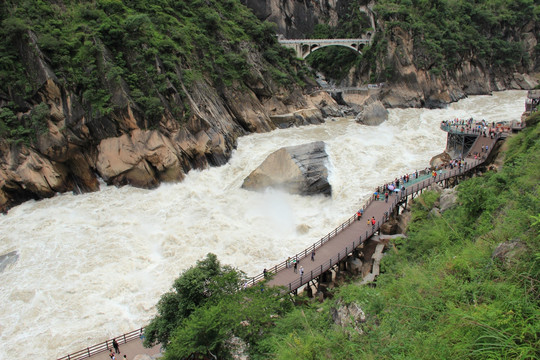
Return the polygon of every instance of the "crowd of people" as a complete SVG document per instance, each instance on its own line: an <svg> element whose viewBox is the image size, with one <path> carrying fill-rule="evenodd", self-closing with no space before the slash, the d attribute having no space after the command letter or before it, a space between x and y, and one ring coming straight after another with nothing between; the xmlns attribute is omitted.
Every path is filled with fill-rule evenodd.
<svg viewBox="0 0 540 360"><path fill-rule="evenodd" d="M504 126L501 124L497 124L494 122L489 123L485 120L475 121L472 117L466 120L457 118L450 120L442 120L441 125L449 128L461 133L468 133L479 134L485 137L489 137L493 139L497 133L503 132L507 132L511 130L509 126Z"/></svg>

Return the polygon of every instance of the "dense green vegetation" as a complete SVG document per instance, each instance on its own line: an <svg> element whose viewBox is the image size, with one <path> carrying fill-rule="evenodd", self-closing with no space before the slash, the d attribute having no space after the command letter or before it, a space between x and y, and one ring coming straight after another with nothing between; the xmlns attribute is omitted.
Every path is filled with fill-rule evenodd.
<svg viewBox="0 0 540 360"><path fill-rule="evenodd" d="M266 289L262 287L255 287L238 291L245 280L244 274L230 267L220 265L215 254L208 254L206 258L184 272L174 283L171 291L163 295L157 306L158 314L145 329L145 345L149 346L157 342L164 343L167 349L165 359L183 359L192 354L217 354L221 359L230 353L230 347L227 343L233 335L237 336L250 343L256 344L261 340L264 330L274 323L276 319L292 309L292 303L283 299L279 289Z"/></svg>
<svg viewBox="0 0 540 360"><path fill-rule="evenodd" d="M463 61L474 56L496 67L508 67L526 63L530 60L524 50L520 37L520 29L530 21L539 21L540 7L534 0L461 0L457 1L443 0L434 1L418 0L383 0L378 2L376 10L386 23L388 32L396 26L412 32L416 55L414 60L417 67L428 70L437 75L446 70L452 70Z"/></svg>
<svg viewBox="0 0 540 360"><path fill-rule="evenodd" d="M421 0L378 0L374 9L384 28L384 36L379 36L369 49L360 57L353 57L350 51L343 49L322 49L314 53L309 61L312 65L337 79L342 78L352 66L369 67L371 71L371 82L385 81L392 78L392 70L385 61L387 51L386 44L388 40L395 41L393 30L399 28L411 34L414 42L414 63L418 69L428 70L435 75L444 75L446 71L452 72L464 61L474 59L496 69L509 69L528 65L531 60L525 51L520 37L522 28L530 22L538 23L540 16L540 5L533 0L439 0L435 1ZM335 29L325 28L324 35L331 37L357 37L359 27L349 27L350 19L343 19ZM359 26L363 29L370 26L365 24L364 16L353 11L362 0L352 1L350 14L356 18ZM333 69L332 64L340 64L339 70ZM331 65L325 59L333 59ZM319 29L314 36L319 35Z"/></svg>
<svg viewBox="0 0 540 360"><path fill-rule="evenodd" d="M228 358L231 350L228 341L234 335L247 343L247 350L253 359L535 359L540 356L540 291L540 113L528 119L528 129L507 141L504 169L462 182L458 188L458 206L444 212L441 217L428 215L440 195L434 192L428 193L415 202L407 239L395 241L396 251L389 251L382 261L382 274L377 278L376 287L360 286L351 283L335 290L333 297L320 304L301 297L296 299L297 305L292 307L288 297L280 297L274 289L258 288L227 294L223 292L214 299L210 299L183 317L170 339L164 359L180 359L190 354L212 354L220 358ZM366 321L343 328L332 322L332 310L352 303L360 305L366 315ZM502 243L511 243L516 246L505 257L492 257L493 251ZM237 287L239 282L236 277L230 284Z"/></svg>
<svg viewBox="0 0 540 360"><path fill-rule="evenodd" d="M4 99L0 121L0 136L15 141L31 141L37 130L35 125L28 117L18 118L14 114L26 112L41 101L37 95L42 85L28 54L38 56L41 51L44 60L51 68L62 86L77 96L89 119L110 116L119 105L113 101L115 95L125 92L144 116L145 122L142 127L156 127L166 110L181 122L191 115L186 93L195 80L205 80L218 89L233 86L239 88L260 76L257 72L285 87L302 81L304 69L294 61L290 51L278 45L273 24L260 22L239 0L102 0L86 1L66 0L54 1L32 0L8 1L0 2L0 99ZM249 52L263 53L263 58L259 64L254 64Z"/></svg>

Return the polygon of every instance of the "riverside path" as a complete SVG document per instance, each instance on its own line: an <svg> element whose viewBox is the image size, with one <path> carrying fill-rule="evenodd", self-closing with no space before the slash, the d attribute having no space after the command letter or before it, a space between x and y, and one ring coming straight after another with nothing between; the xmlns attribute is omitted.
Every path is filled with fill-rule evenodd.
<svg viewBox="0 0 540 360"><path fill-rule="evenodd" d="M462 133L477 137L464 159L464 165L450 169L442 169L434 175L430 172L404 184L404 189L389 196L388 203L382 195L378 201L372 195L363 207L363 215L359 220L355 214L327 235L303 251L291 257L297 261L297 270L296 273L290 261L286 260L251 279L246 285L252 286L268 277L267 286L283 286L291 293L318 277L331 268L348 257L358 246L375 234L394 211L398 211L400 205L406 203L407 199L414 196L435 183L447 184L450 178L462 178L474 171L480 165L484 163L498 140L507 136L508 132L502 131L485 136L481 133L473 131L469 132L458 130ZM456 130L441 124L441 129L450 133ZM375 218L375 225L368 224L367 219ZM314 250L316 256L311 260L311 255ZM303 275L300 274L300 267L303 267Z"/></svg>
<svg viewBox="0 0 540 360"><path fill-rule="evenodd" d="M458 129L442 124L441 129L449 133L459 133L478 136L465 157L463 166L452 169L441 169L435 177L431 172L421 172L418 177L406 183L405 189L391 194L387 203L382 195L378 201L373 195L362 207L364 213L359 220L355 214L327 235L309 247L292 257L298 261L297 273L287 260L267 270L266 274L269 278L267 282L267 286L283 286L290 292L294 292L344 260L362 243L376 233L393 212L397 212L400 206L406 203L407 199L414 196L435 183L446 184L450 178L463 178L484 163L498 140L506 137L511 129L495 133L493 137L483 136L477 132ZM159 344L149 349L143 347L140 337L143 332L142 328L117 337L121 352L115 359L122 359L125 353L130 359L139 354L147 354L154 358L161 357ZM108 349L112 347L112 339L104 342L62 357L57 360L79 360L83 359L100 360L110 360ZM261 273L247 281L246 286L253 286L265 280L265 274ZM375 218L375 225L368 224L367 219ZM313 262L311 258L312 250L316 253ZM303 267L304 274L300 277L300 267ZM484 151L486 145L488 150Z"/></svg>

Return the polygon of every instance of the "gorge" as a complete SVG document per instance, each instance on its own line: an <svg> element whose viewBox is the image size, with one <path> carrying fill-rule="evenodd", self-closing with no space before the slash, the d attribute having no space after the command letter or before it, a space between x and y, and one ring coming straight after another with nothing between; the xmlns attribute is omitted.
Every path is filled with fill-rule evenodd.
<svg viewBox="0 0 540 360"><path fill-rule="evenodd" d="M524 1L523 6L509 9L511 15L499 14L488 16L489 1L474 13L466 1L453 5L423 3L416 7L409 2L347 0L326 2L307 2L296 0L252 0L244 2L255 14L235 0L225 2L196 0L182 4L149 6L139 1L100 0L89 4L56 2L36 6L30 1L1 3L2 37L0 49L4 54L0 97L0 212L27 200L54 196L58 192L85 192L98 190L98 177L110 184L154 188L162 182L181 181L190 170L223 165L230 157L239 137L254 132L266 132L283 125L283 118L291 125L320 123L322 116L340 116L339 106L327 93L310 96L317 85L310 70L277 42L276 33L287 37L326 36L360 36L366 32L373 33L373 43L361 54L344 55L333 47L314 52L315 62L343 72L338 85L353 86L385 82L385 86L377 96L385 107L440 107L469 95L483 94L506 89L530 89L538 83L531 74L538 70L538 22L534 5ZM453 19L453 23L438 23L436 14L444 14ZM258 21L264 19L272 20L276 25Z"/></svg>
<svg viewBox="0 0 540 360"><path fill-rule="evenodd" d="M222 261L253 275L313 243L355 212L375 186L404 173L429 166L429 159L444 150L445 135L439 128L440 121L458 117L485 119L491 122L519 120L523 109L525 91L538 85L539 60L540 6L531 0L497 2L493 1L303 0L132 0L54 1L10 0L0 3L0 227L2 231L0 242L0 359L54 358L145 325L155 312L155 304L178 274L212 251ZM270 154L280 148L324 140L329 157L328 176L333 195L305 197L269 190L259 193L241 189L242 180ZM312 68L277 43L276 34L291 38L359 37L373 31L373 42L361 55L330 47L315 52L306 59ZM356 87L379 84L377 91L346 95L321 92L313 67L325 75L333 87ZM358 113L365 104L377 104L380 126L364 126L343 114Z"/></svg>

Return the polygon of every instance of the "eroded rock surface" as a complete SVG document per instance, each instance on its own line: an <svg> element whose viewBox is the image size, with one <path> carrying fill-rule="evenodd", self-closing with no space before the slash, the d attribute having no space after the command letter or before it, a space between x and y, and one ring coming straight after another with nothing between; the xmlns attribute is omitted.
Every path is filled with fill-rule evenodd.
<svg viewBox="0 0 540 360"><path fill-rule="evenodd" d="M439 208L441 213L443 213L447 210L453 207L457 204L458 194L457 195L457 190L455 187L453 188L444 189L441 194L439 201Z"/></svg>
<svg viewBox="0 0 540 360"><path fill-rule="evenodd" d="M361 324L366 322L366 316L364 312L357 303L346 304L341 300L337 302L337 307L331 309L332 319L335 324L344 328L353 327L358 334L363 334L362 326Z"/></svg>
<svg viewBox="0 0 540 360"><path fill-rule="evenodd" d="M19 255L18 251L11 251L11 252L1 255L0 256L0 273L4 272L4 271L7 267L11 266L16 263L19 257Z"/></svg>
<svg viewBox="0 0 540 360"><path fill-rule="evenodd" d="M376 126L381 124L388 119L388 110L384 106L381 101L375 101L364 107L364 109L356 116L356 121L365 125Z"/></svg>
<svg viewBox="0 0 540 360"><path fill-rule="evenodd" d="M328 159L324 142L320 141L312 143L282 148L271 154L264 160L262 164L251 173L244 181L242 187L251 190L260 190L269 187L282 189L293 194L308 195L320 194L331 195L331 187L328 181L328 171L327 167Z"/></svg>

